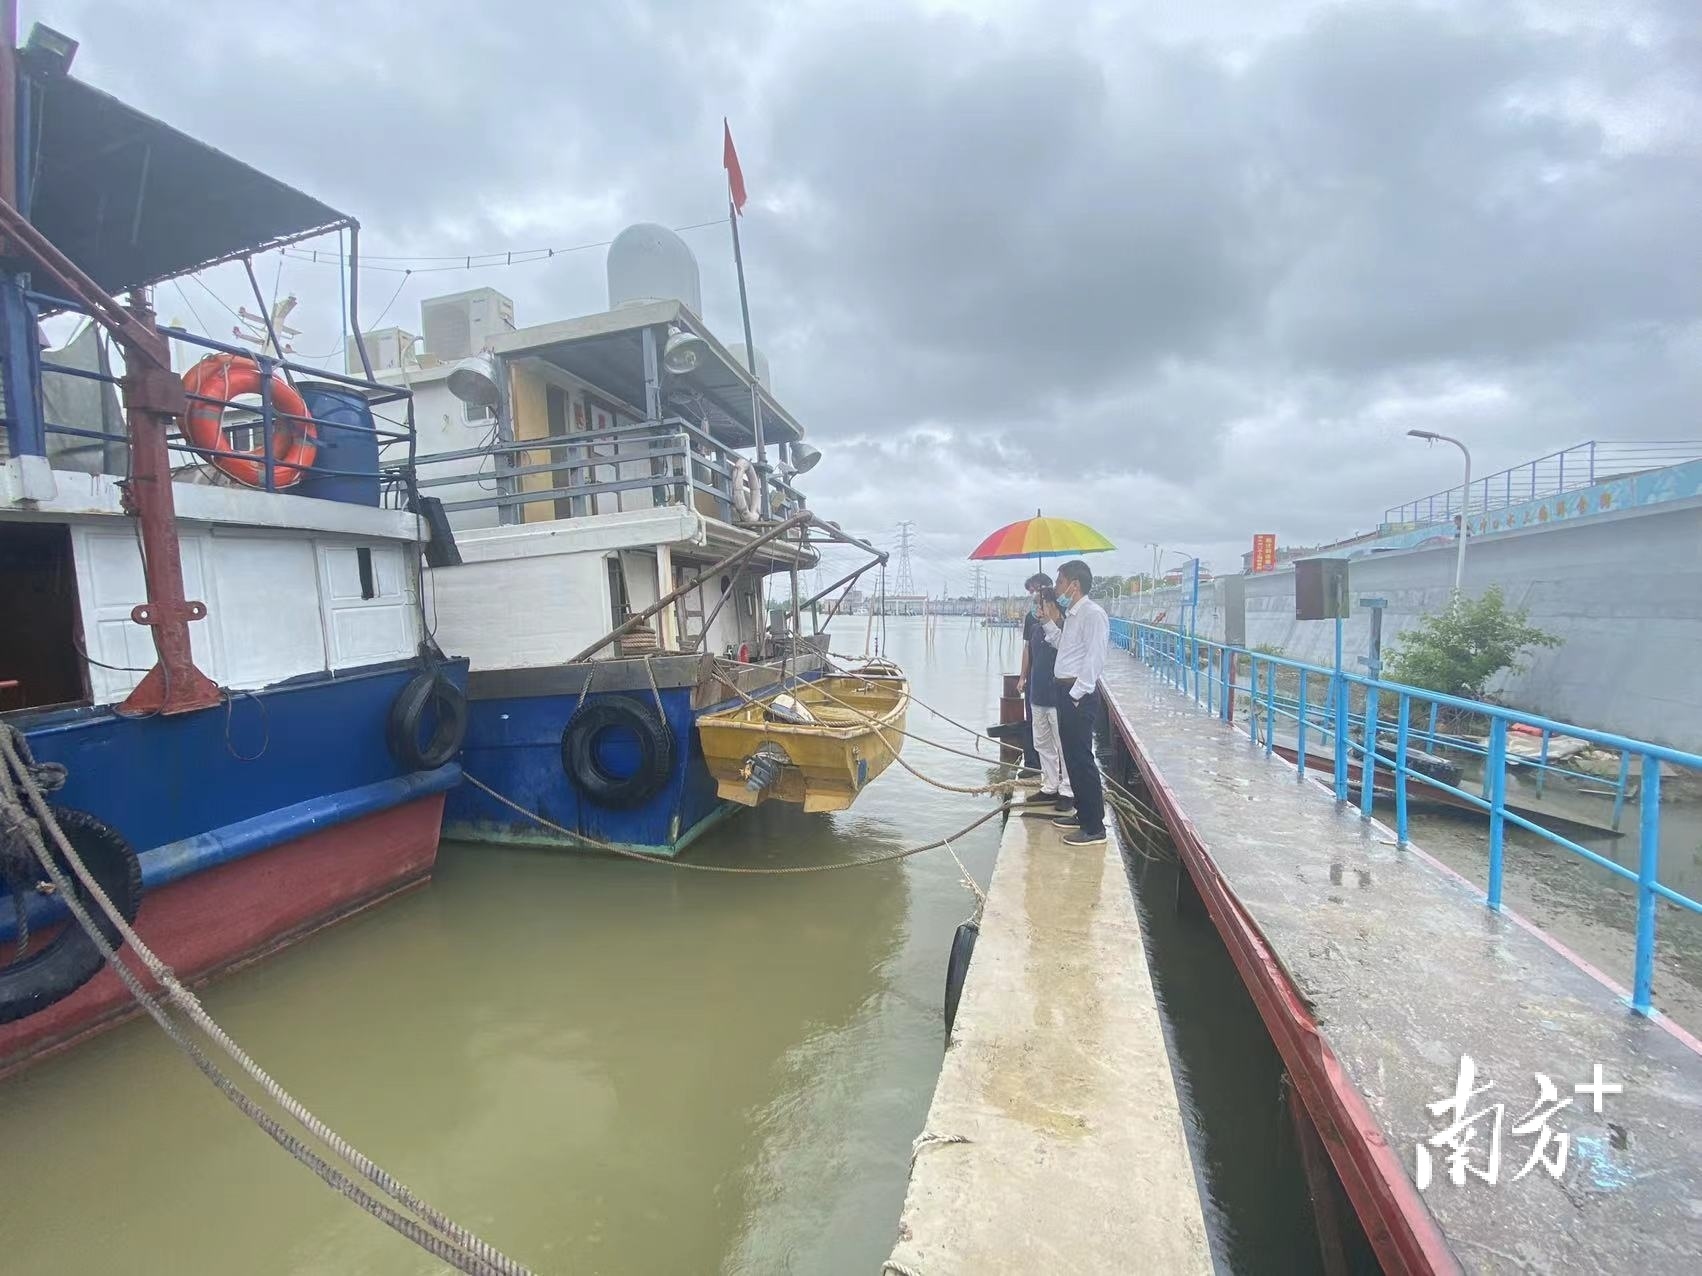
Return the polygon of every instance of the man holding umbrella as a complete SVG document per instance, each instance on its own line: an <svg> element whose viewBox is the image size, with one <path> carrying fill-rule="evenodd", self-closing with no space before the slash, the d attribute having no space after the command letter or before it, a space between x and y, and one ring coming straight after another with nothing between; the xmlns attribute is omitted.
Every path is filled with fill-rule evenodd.
<svg viewBox="0 0 1702 1276"><path fill-rule="evenodd" d="M1098 686L1109 646L1109 618L1102 608L1087 597L1093 573L1080 558L1072 558L1057 570L1056 602L1042 602L1043 639L1055 652L1054 686L1057 691L1058 732L1065 770L1077 813L1059 815L1052 823L1069 831L1064 841L1073 845L1102 844L1105 838L1103 790L1093 751L1094 728L1099 708ZM1035 517L1006 525L985 538L969 556L974 561L1034 558L1038 567L1045 557L1110 551L1116 548L1105 536L1085 524L1073 520L1043 516L1038 510Z"/></svg>
<svg viewBox="0 0 1702 1276"><path fill-rule="evenodd" d="M1052 824L1066 830L1065 843L1076 847L1105 843L1103 787L1094 752L1094 730L1100 703L1098 688L1109 648L1109 619L1102 606L1088 597L1093 575L1085 562L1074 558L1057 569L1056 600L1042 605L1044 640L1057 650L1054 672L1058 693L1057 712L1064 766L1075 800L1075 813L1058 816Z"/></svg>

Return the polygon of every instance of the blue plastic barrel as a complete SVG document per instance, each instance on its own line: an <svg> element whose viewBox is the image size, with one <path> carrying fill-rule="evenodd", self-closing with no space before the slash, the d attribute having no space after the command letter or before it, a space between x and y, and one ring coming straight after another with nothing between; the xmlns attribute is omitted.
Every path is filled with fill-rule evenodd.
<svg viewBox="0 0 1702 1276"><path fill-rule="evenodd" d="M318 448L313 467L305 473L294 491L300 495L374 507L380 504L379 448L371 408L364 396L353 389L321 383L301 383L297 386L311 415L318 424Z"/></svg>

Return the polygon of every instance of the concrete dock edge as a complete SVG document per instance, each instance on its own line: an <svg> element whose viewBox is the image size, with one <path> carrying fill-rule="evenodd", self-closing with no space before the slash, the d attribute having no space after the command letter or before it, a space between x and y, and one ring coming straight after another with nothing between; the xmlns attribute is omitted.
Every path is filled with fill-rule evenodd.
<svg viewBox="0 0 1702 1276"><path fill-rule="evenodd" d="M1196 1177L1137 914L1114 834L1104 847L1070 848L1048 823L1013 810L1003 835L977 943L925 1128L917 1140L897 1244L883 1270L905 1276L999 1273L1210 1273L1213 1267Z"/></svg>

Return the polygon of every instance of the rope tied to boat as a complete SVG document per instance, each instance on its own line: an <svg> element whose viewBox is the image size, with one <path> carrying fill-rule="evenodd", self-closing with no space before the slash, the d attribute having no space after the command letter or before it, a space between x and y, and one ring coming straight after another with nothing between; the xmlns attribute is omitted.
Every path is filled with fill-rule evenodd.
<svg viewBox="0 0 1702 1276"><path fill-rule="evenodd" d="M666 713L652 663L654 656L647 653L643 658L644 665L659 717L666 722Z"/></svg>
<svg viewBox="0 0 1702 1276"><path fill-rule="evenodd" d="M138 935L90 871L58 823L28 756L27 743L15 727L0 723L0 826L17 831L78 925L83 929L136 1001L222 1093L272 1139L329 1185L433 1256L469 1276L534 1276L529 1270L446 1217L329 1128L258 1065L208 1014L202 1004ZM49 840L91 899L170 1001L301 1126L398 1205L400 1211L373 1196L287 1129L219 1069L129 966L96 923L70 877L47 848Z"/></svg>
<svg viewBox="0 0 1702 1276"><path fill-rule="evenodd" d="M463 771L463 780L502 805L549 831L588 848L625 858L691 871L749 875L791 875L826 872L893 862L946 846L1006 812L1008 804L1000 803L948 836L917 846L872 857L826 864L782 866L778 867L718 865L667 857L633 850L570 830L497 791L474 776Z"/></svg>

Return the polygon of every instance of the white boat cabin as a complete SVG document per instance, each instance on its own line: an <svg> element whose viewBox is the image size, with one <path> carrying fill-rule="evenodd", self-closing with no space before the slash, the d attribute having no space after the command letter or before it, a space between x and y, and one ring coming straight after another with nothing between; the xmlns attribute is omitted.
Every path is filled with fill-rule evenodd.
<svg viewBox="0 0 1702 1276"><path fill-rule="evenodd" d="M755 392L741 356L722 346L683 300L642 300L586 317L515 330L508 299L488 289L423 303L423 344L405 333L369 333L368 348L396 352L397 364L375 375L412 391L418 433L420 494L441 499L462 561L431 569L428 601L443 649L469 657L473 670L528 668L570 662L609 631L682 585L700 582L653 622L659 649L756 660L764 656L768 626L762 602L765 576L815 566L816 552L794 542L774 541L756 560L719 574L712 567L766 531L755 501L753 403L758 404L769 471L765 480L770 521L802 510L805 501L792 483L799 458L815 458L798 424L760 384ZM611 644L598 658L622 654Z"/></svg>

